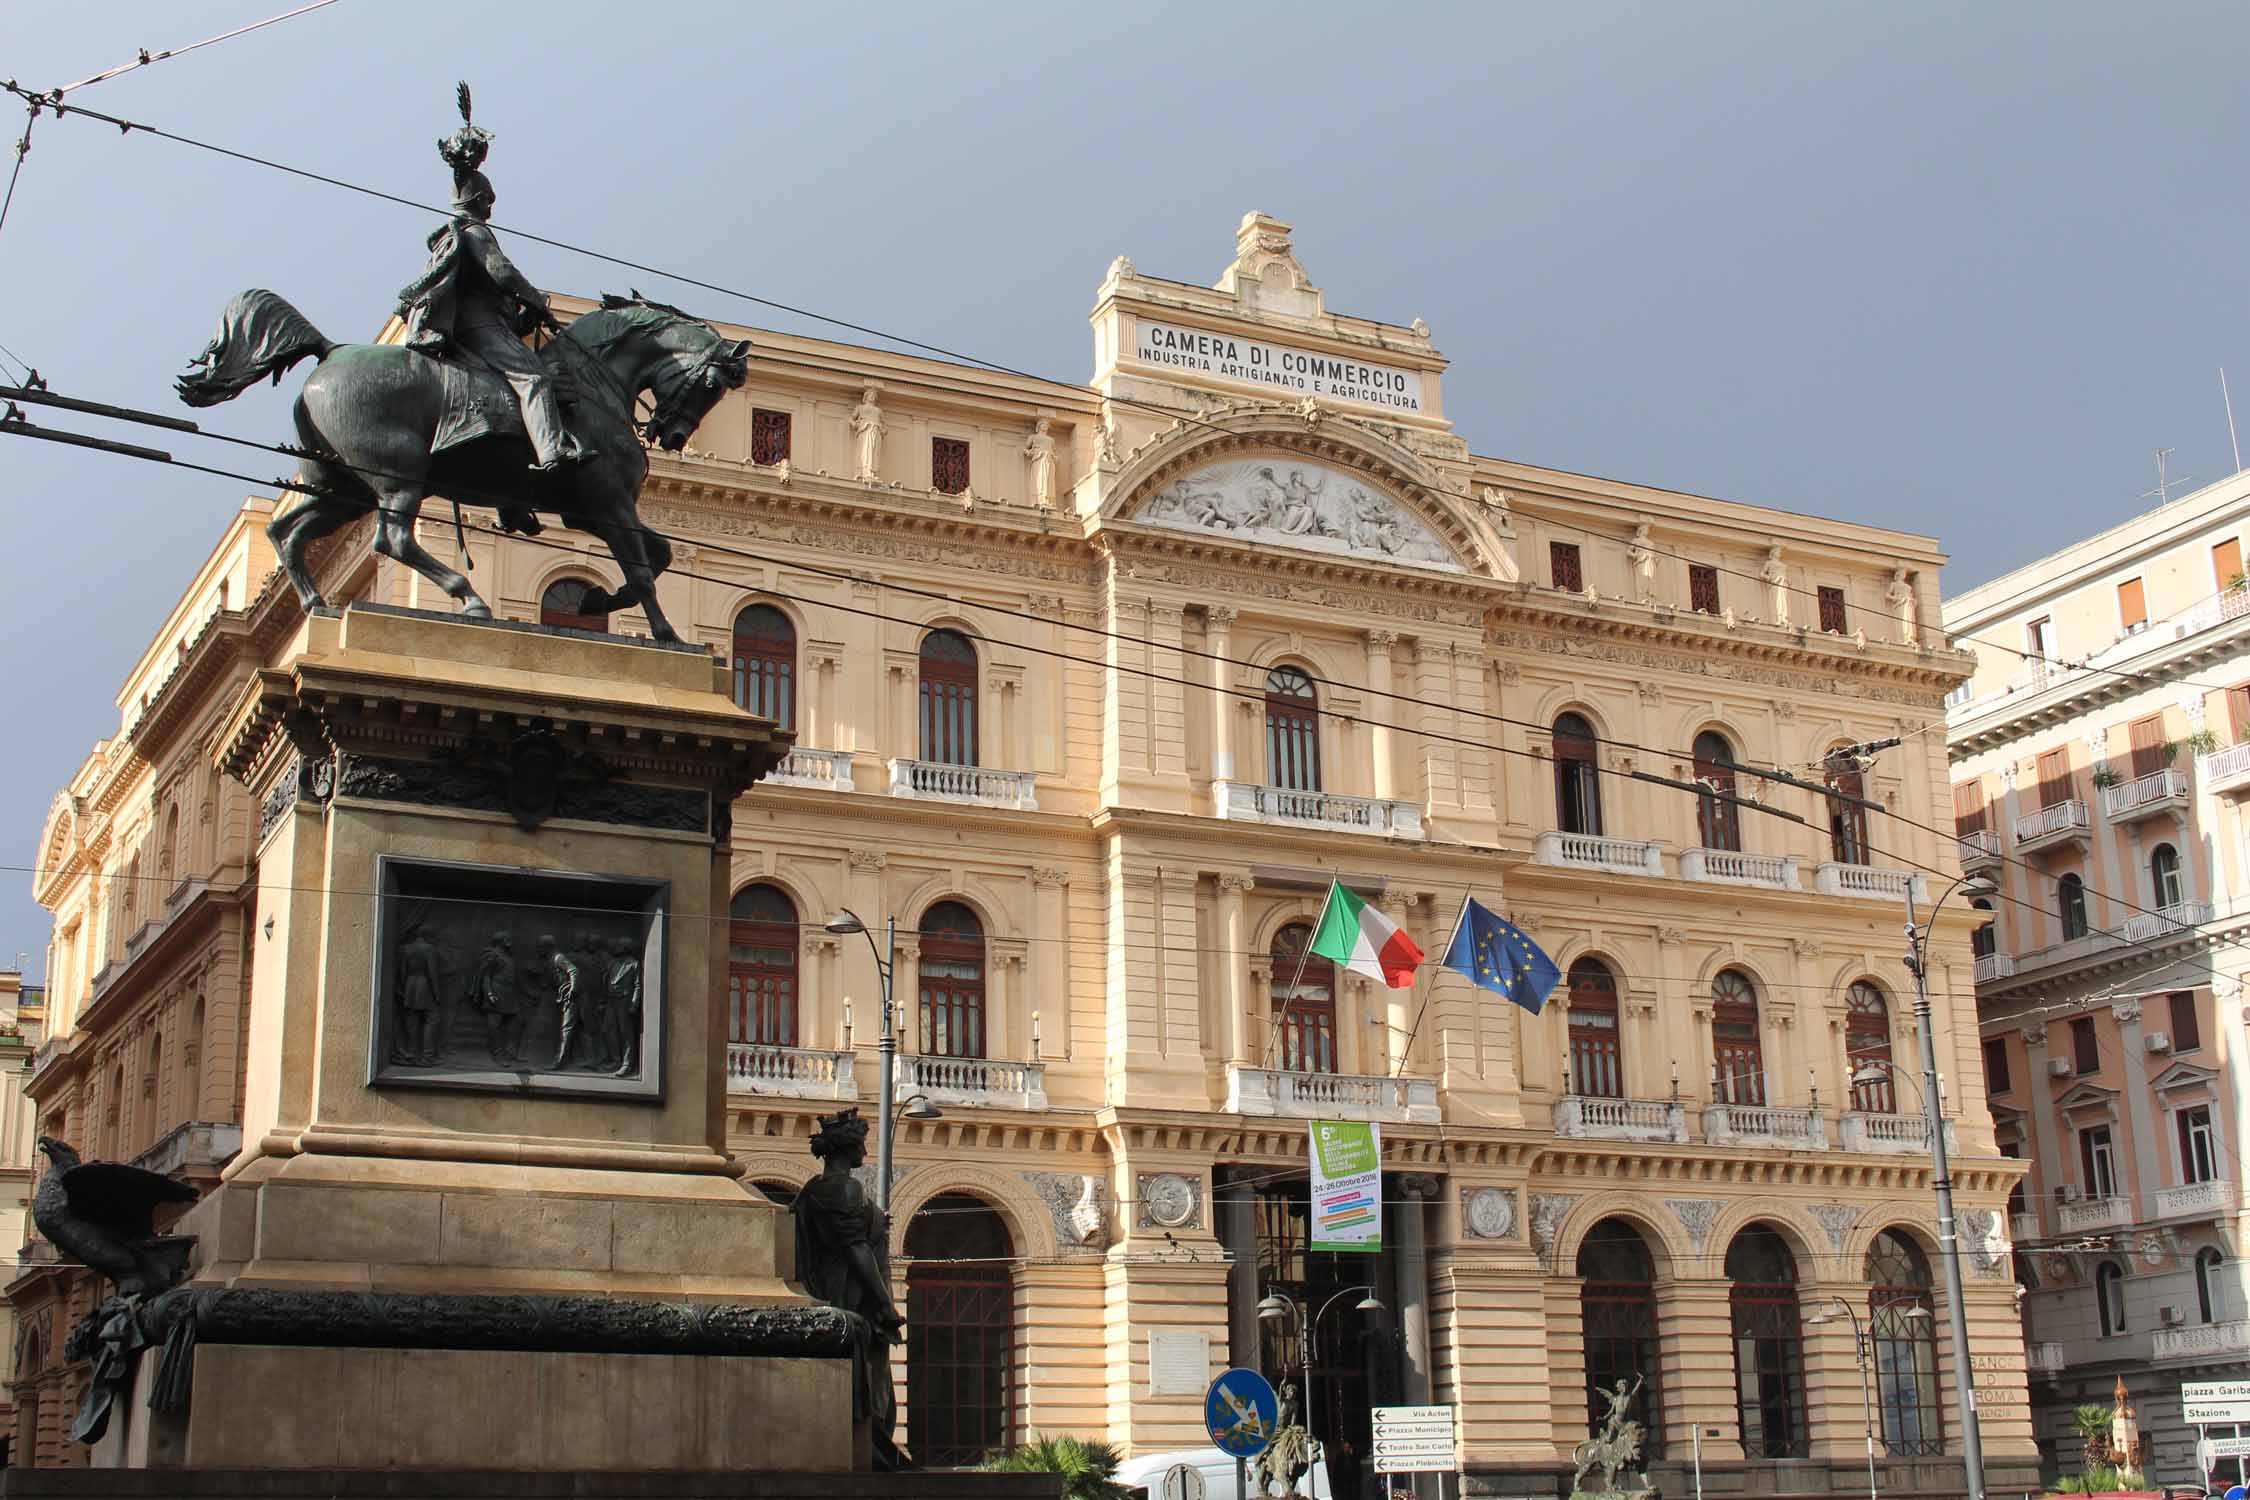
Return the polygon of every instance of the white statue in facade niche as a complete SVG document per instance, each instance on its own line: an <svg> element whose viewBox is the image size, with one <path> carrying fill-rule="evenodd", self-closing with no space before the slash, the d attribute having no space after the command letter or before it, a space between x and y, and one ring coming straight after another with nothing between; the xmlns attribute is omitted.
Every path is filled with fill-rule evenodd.
<svg viewBox="0 0 2250 1500"><path fill-rule="evenodd" d="M882 411L877 400L877 388L871 385L864 388L860 401L851 414L851 429L856 439L857 477L862 480L870 480L876 477L879 465L881 442L885 429Z"/></svg>
<svg viewBox="0 0 2250 1500"><path fill-rule="evenodd" d="M1769 548L1765 561L1761 569L1761 576L1769 587L1772 623L1785 629L1791 626L1787 571L1781 557L1781 548L1777 545Z"/></svg>
<svg viewBox="0 0 2250 1500"><path fill-rule="evenodd" d="M1031 498L1034 504L1042 508L1052 507L1054 501L1055 439L1048 433L1052 423L1046 418L1038 418L1023 451L1030 462Z"/></svg>
<svg viewBox="0 0 2250 1500"><path fill-rule="evenodd" d="M1097 463L1104 466L1113 466L1120 462L1120 457L1115 428L1105 419L1097 425L1095 431Z"/></svg>
<svg viewBox="0 0 2250 1500"><path fill-rule="evenodd" d="M1885 598L1897 620L1899 642L1910 646L1919 644L1918 602L1915 589L1904 566L1895 568L1885 590Z"/></svg>
<svg viewBox="0 0 2250 1500"><path fill-rule="evenodd" d="M1651 524L1644 522L1636 525L1628 551L1628 556L1635 573L1639 600L1644 603L1653 601L1655 588L1656 554L1651 545Z"/></svg>

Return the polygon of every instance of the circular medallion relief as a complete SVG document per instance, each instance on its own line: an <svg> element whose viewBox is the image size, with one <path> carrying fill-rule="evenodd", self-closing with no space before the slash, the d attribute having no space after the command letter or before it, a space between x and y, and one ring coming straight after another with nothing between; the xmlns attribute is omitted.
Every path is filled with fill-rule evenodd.
<svg viewBox="0 0 2250 1500"><path fill-rule="evenodd" d="M1144 1214L1147 1222L1160 1227L1173 1228L1186 1224L1193 1218L1197 1200L1195 1183L1179 1173L1155 1173L1144 1179L1141 1186Z"/></svg>
<svg viewBox="0 0 2250 1500"><path fill-rule="evenodd" d="M1509 1237L1514 1227L1514 1201L1510 1194L1498 1188L1484 1187L1465 1194L1464 1212L1470 1234L1480 1238L1496 1239Z"/></svg>

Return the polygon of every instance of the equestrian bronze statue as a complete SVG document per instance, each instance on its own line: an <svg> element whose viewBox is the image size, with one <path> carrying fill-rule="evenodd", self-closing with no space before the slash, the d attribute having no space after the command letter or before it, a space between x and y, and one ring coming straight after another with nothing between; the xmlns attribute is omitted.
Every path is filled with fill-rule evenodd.
<svg viewBox="0 0 2250 1500"><path fill-rule="evenodd" d="M724 392L746 384L749 342L727 339L679 309L639 297L603 297L603 306L563 326L540 291L510 263L488 221L497 195L481 170L491 135L470 122L470 98L460 87L461 128L438 145L454 176L454 214L429 237L430 263L401 293L402 343L339 344L327 339L285 299L267 290L247 290L230 301L214 339L176 384L183 402L198 407L217 404L309 357L318 359L294 406L300 449L299 498L267 526L281 562L306 609L324 604L304 556L311 542L372 511L378 518L375 549L412 567L458 602L465 615L490 618L491 610L465 577L428 552L414 535L420 506L430 492L496 508L503 530L535 534L541 511L604 542L625 576L623 589L593 591L585 609L601 613L638 605L658 640L679 639L659 608L653 580L671 564L670 546L640 522L635 503L649 468L644 443L678 452ZM554 336L537 352L522 340L543 328ZM642 421L636 407L646 394L654 411Z"/></svg>

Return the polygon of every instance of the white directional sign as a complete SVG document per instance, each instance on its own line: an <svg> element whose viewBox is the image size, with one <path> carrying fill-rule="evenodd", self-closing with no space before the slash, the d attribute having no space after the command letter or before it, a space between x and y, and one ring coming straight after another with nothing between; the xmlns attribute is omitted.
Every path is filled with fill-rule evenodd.
<svg viewBox="0 0 2250 1500"><path fill-rule="evenodd" d="M1200 1470L1183 1463L1171 1466L1164 1474L1160 1488L1161 1500L1205 1500L1206 1482Z"/></svg>
<svg viewBox="0 0 2250 1500"><path fill-rule="evenodd" d="M2206 1438L2199 1443L2199 1457L2207 1455L2207 1461L2202 1463L2202 1468L2209 1469L2212 1462L2220 1459L2250 1457L2250 1437Z"/></svg>
<svg viewBox="0 0 2250 1500"><path fill-rule="evenodd" d="M2250 1381L2183 1383L2180 1390L2184 1422L2190 1425L2250 1422Z"/></svg>
<svg viewBox="0 0 2250 1500"><path fill-rule="evenodd" d="M1373 1409L1374 1471L1380 1474L1451 1471L1455 1465L1455 1420L1452 1406L1377 1407Z"/></svg>

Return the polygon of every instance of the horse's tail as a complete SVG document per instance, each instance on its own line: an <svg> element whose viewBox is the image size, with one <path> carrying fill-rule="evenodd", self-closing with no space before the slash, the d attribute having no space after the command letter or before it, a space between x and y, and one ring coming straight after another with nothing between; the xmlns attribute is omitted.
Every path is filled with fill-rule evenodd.
<svg viewBox="0 0 2250 1500"><path fill-rule="evenodd" d="M175 384L178 395L188 406L206 407L230 400L268 374L277 384L285 371L307 356L324 357L336 346L280 295L264 289L250 289L235 296L223 312L218 333Z"/></svg>

